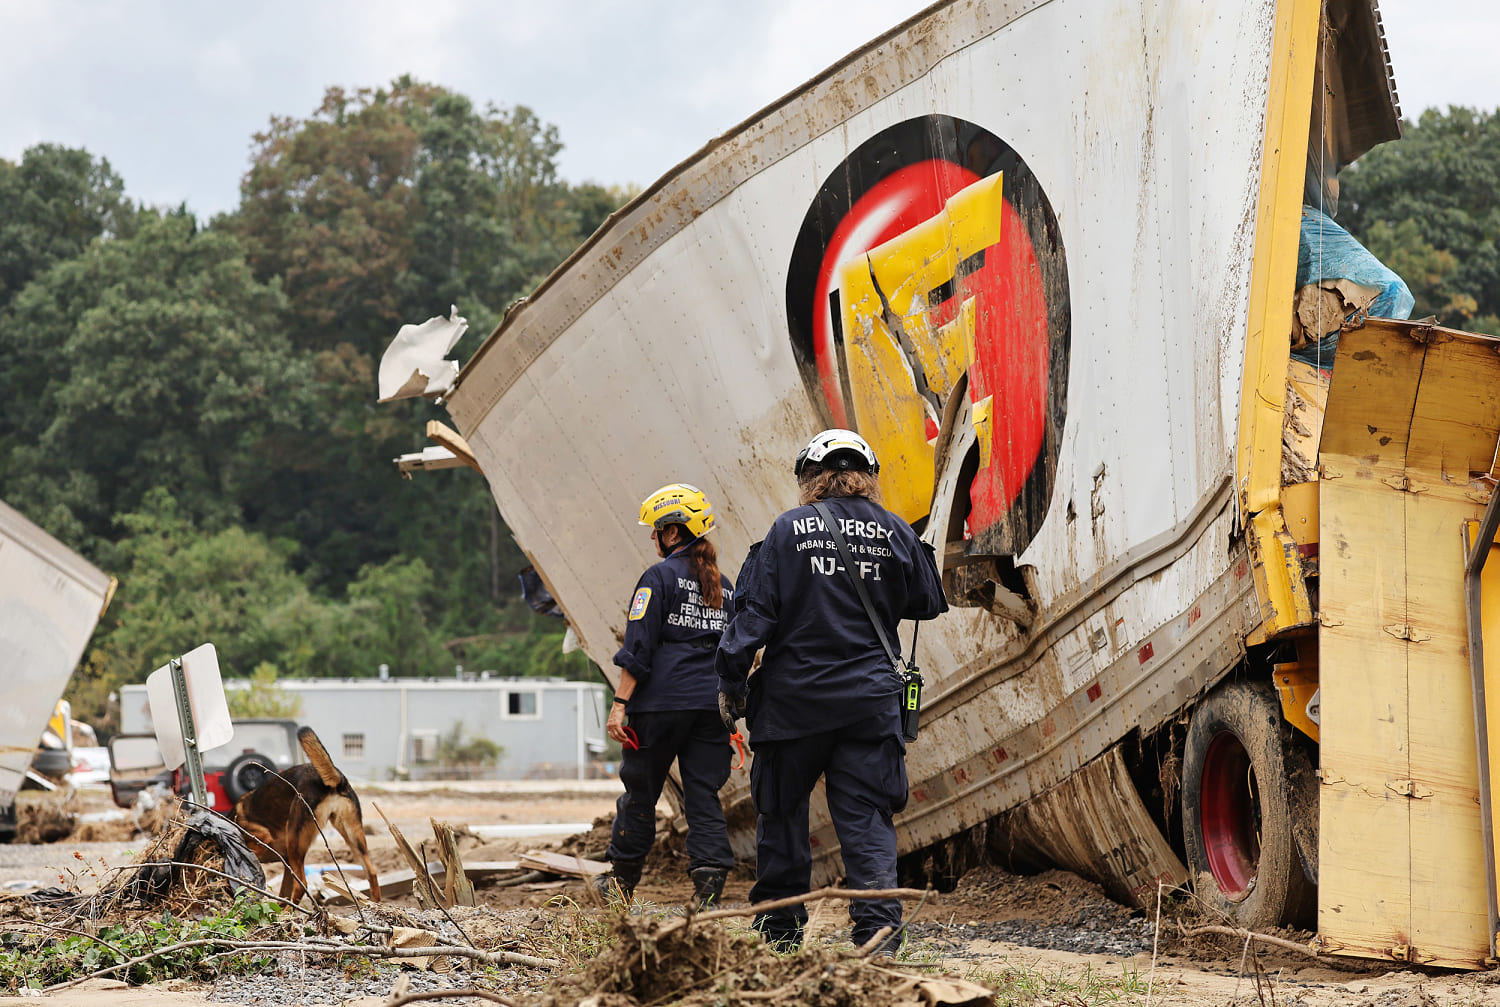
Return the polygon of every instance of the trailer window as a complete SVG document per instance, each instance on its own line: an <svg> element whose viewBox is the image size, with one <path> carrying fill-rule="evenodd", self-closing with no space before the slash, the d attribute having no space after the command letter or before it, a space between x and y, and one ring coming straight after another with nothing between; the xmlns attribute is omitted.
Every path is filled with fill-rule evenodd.
<svg viewBox="0 0 1500 1007"><path fill-rule="evenodd" d="M506 717L513 718L534 718L540 715L540 706L538 693L534 691L516 691L505 693L503 699L503 712Z"/></svg>
<svg viewBox="0 0 1500 1007"><path fill-rule="evenodd" d="M344 758L357 759L362 759L364 756L365 738L363 733L344 733L342 737L342 750Z"/></svg>

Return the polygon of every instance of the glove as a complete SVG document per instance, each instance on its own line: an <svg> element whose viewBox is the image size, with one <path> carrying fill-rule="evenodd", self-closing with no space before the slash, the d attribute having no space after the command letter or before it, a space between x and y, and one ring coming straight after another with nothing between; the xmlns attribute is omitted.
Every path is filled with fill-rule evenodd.
<svg viewBox="0 0 1500 1007"><path fill-rule="evenodd" d="M721 691L718 694L718 705L721 718L727 730L733 733L736 729L736 721L745 715L746 701L743 696L736 697Z"/></svg>

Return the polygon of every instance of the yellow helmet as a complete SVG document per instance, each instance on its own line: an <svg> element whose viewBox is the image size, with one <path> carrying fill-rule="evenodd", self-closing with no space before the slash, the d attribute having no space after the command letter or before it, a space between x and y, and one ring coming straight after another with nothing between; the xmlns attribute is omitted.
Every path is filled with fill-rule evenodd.
<svg viewBox="0 0 1500 1007"><path fill-rule="evenodd" d="M670 524L680 524L686 527L689 534L696 538L703 536L714 528L715 522L712 506L705 494L695 487L687 484L678 483L661 487L642 502L639 517L639 524L659 530Z"/></svg>

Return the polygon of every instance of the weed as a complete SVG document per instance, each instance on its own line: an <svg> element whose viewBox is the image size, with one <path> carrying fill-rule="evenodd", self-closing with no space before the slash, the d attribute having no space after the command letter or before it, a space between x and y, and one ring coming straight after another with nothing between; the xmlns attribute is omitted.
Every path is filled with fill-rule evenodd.
<svg viewBox="0 0 1500 1007"><path fill-rule="evenodd" d="M93 937L80 933L49 931L41 934L10 932L0 935L0 990L13 993L22 986L43 987L80 977L183 942L207 939L237 941L278 921L277 905L243 894L223 914L195 920L178 919L166 911L159 917L101 928ZM259 971L270 961L263 955L247 954L227 955L208 946L177 949L136 964L114 975L134 985L169 977L190 976L208 978L221 974Z"/></svg>
<svg viewBox="0 0 1500 1007"><path fill-rule="evenodd" d="M973 969L965 978L988 986L995 990L995 1004L999 1007L1032 1007L1061 1001L1085 1007L1134 1000L1145 992L1145 982L1134 968L1122 965L1120 975L1116 977L1099 972L1089 965L1081 973L1071 974L1061 967L1045 970L1024 965L1007 964L998 967Z"/></svg>
<svg viewBox="0 0 1500 1007"><path fill-rule="evenodd" d="M559 910L552 925L548 930L545 950L549 956L562 961L569 972L580 971L592 962L615 941L612 931L614 918L625 911L625 905L616 898L609 904L610 912L602 913L586 911L573 900L565 896L557 896L546 904Z"/></svg>

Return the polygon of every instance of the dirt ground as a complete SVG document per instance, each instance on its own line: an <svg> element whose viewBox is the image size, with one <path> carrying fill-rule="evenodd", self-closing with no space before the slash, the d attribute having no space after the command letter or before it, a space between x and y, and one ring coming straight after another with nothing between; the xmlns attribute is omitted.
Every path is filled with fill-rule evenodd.
<svg viewBox="0 0 1500 1007"><path fill-rule="evenodd" d="M998 1005L1134 1003L1189 1007L1229 1004L1286 1005L1290 1007L1425 1007L1442 1004L1500 1004L1500 974L1464 974L1352 961L1329 965L1283 950L1248 952L1234 938L1181 938L1170 907L1159 927L1155 915L1116 905L1093 884L1059 870L1025 878L984 866L964 877L955 891L927 898L909 923L907 946L895 964L963 977L995 990ZM431 840L430 817L456 825L592 821L613 811L611 794L446 793L435 791L365 794L373 860L382 874L402 867L394 842L369 805L378 805L411 840ZM546 931L566 916L570 927L623 927L620 917L594 900L581 881L546 888L479 886L480 913L495 924ZM812 908L806 955L825 955L825 959L790 958L783 993L756 997L762 1001L843 1003L800 991L817 968L848 983L855 1002L880 1005L900 1003L859 986L877 965L850 972L847 904L825 901ZM99 982L41 998L60 1007L152 1007L213 1002L256 1004L338 1003L284 992L271 997L234 984L135 988ZM641 947L657 948L652 929L671 925L666 909L683 904L690 892L680 837L665 833L649 864L630 923ZM0 884L40 877L43 863L125 862L141 842L113 841L0 846ZM607 837L607 825L597 821L593 832L579 836L461 840L465 861L511 859L526 849L552 847L597 858ZM575 1003L576 983L597 982L595 971L555 978L516 968L505 993L519 1003ZM752 943L741 920L729 922L711 950L684 950L686 958L741 954ZM723 904L745 905L753 873L742 866L731 876ZM598 1005L640 1003L618 993L600 993ZM384 997L346 997L345 1004L375 1007ZM679 989L687 996L693 984L684 979L659 1002L670 1003ZM342 841L330 833L330 846L347 863ZM85 797L80 806L97 810L97 797ZM616 962L600 964L610 976L620 971ZM327 852L319 849L309 861L326 862ZM414 907L408 896L390 900L397 905ZM1285 934L1293 940L1308 941L1312 934ZM663 969L672 955L657 951Z"/></svg>

